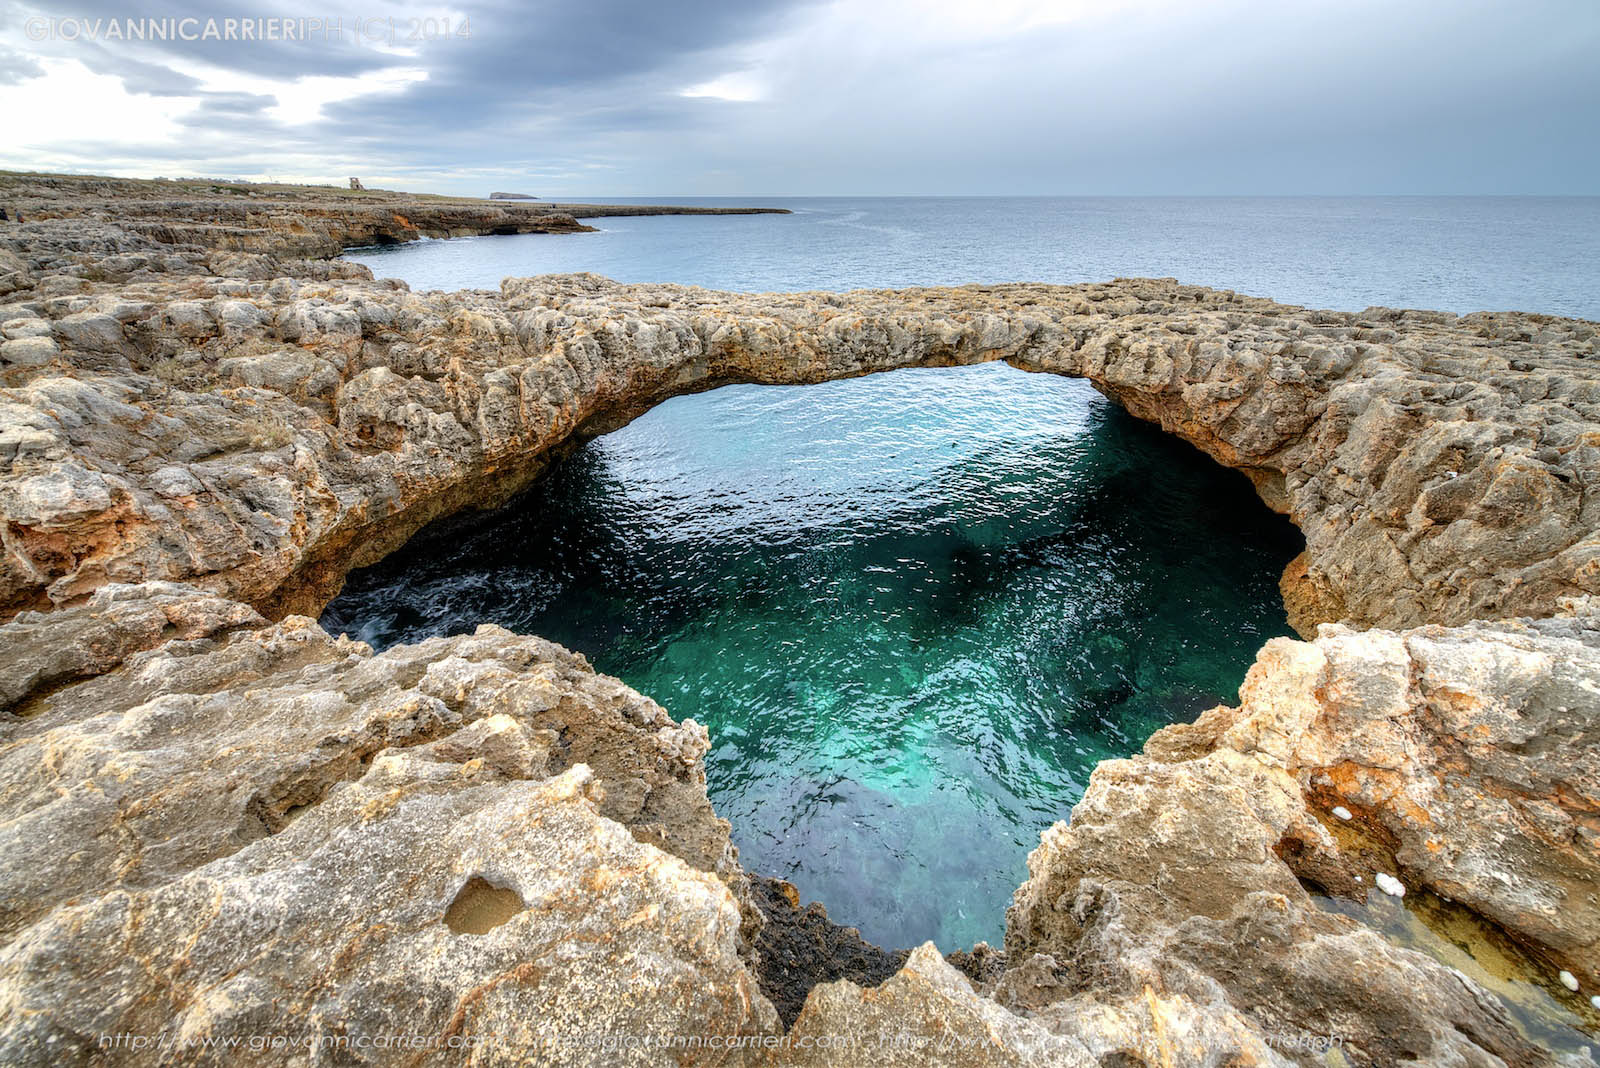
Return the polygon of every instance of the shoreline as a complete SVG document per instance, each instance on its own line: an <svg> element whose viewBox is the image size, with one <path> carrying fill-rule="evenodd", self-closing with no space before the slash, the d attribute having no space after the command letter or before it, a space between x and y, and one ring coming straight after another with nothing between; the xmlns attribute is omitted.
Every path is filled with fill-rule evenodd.
<svg viewBox="0 0 1600 1068"><path fill-rule="evenodd" d="M92 200L99 196L136 196L142 199L190 202L195 197L242 197L263 204L335 200L364 205L385 205L399 201L420 204L503 208L514 213L524 210L538 214L575 214L579 217L621 216L647 214L717 215L735 214L793 214L791 209L753 205L726 205L640 204L539 199L512 199L412 192L379 188L348 189L334 185L307 185L292 183L262 183L208 178L150 179L0 169L0 195L41 196L47 189Z"/></svg>
<svg viewBox="0 0 1600 1068"><path fill-rule="evenodd" d="M555 203L452 197L371 189L243 183L207 180L128 179L0 171L0 208L22 221L79 220L97 225L111 225L165 245L193 245L222 250L265 253L272 256L334 259L347 249L400 244L427 238L594 231L578 219L635 216L792 214L787 209L752 206L629 205Z"/></svg>
<svg viewBox="0 0 1600 1068"><path fill-rule="evenodd" d="M647 1017L669 1032L815 1036L895 1027L968 1037L1021 1062L1173 1054L1172 1044L1266 1064L1284 1035L1334 1036L1352 1061L1541 1059L1491 988L1316 905L1308 888L1361 903L1379 875L1448 900L1522 948L1516 969L1594 1029L1584 1000L1600 990L1600 857L1595 848L1600 675L1600 479L1600 350L1595 323L1513 313L1321 312L1164 280L750 295L568 275L506 280L499 291L414 292L319 250L341 234L512 224L426 204L424 224L380 205L158 198L143 216L107 189L0 231L0 461L6 662L0 666L0 778L19 859L0 886L0 975L24 1010L0 1026L0 1046L40 1062L81 1047L90 1016L100 1032L138 1032L150 1020L217 1034L280 1018L392 1026L401 990L415 1029L505 1033L531 1048L557 1003L603 1030ZM705 729L592 669L579 653L496 627L383 651L325 633L313 620L351 567L379 559L433 519L502 501L570 448L675 395L735 382L810 384L887 369L995 362L1086 379L1119 404L1239 471L1307 537L1281 588L1301 640L1264 645L1235 706L1156 732L1133 758L1102 762L1071 819L1046 830L1008 914L1004 949L886 959L805 909L783 884L752 885L704 793ZM181 969L119 971L128 954Z"/></svg>

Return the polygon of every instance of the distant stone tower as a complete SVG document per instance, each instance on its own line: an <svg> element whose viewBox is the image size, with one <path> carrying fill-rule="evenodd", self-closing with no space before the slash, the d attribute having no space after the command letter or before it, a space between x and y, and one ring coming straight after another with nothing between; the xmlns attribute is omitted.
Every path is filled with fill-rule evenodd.
<svg viewBox="0 0 1600 1068"><path fill-rule="evenodd" d="M351 190L364 190L364 187L361 181L358 177L351 177L349 180Z"/></svg>

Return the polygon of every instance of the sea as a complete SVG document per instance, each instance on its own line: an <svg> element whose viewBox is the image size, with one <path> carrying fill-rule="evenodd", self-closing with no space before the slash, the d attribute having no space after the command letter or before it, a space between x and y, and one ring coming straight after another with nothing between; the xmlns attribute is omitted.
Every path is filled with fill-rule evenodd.
<svg viewBox="0 0 1600 1068"><path fill-rule="evenodd" d="M1005 910L1044 828L1069 817L1098 761L1135 753L1153 730L1233 700L1259 645L1288 631L1276 578L1303 544L1291 524L1262 507L1243 478L1119 409L1082 382L991 366L894 372L810 387L733 386L666 402L621 430L587 443L506 508L425 532L384 562L354 574L323 622L382 646L495 622L559 641L711 733L707 786L750 871L785 878L873 942L896 948L933 940L943 951L1003 939ZM625 282L671 282L750 292L1162 276L1302 305L1356 311L1378 304L1450 311L1511 310L1600 319L1600 198L665 198L659 202L783 206L793 214L598 218L591 234L491 236L352 251L348 257L419 289L496 288L503 277L589 270Z"/></svg>
<svg viewBox="0 0 1600 1068"><path fill-rule="evenodd" d="M601 229L596 234L494 236L412 244L352 253L381 277L398 276L420 288L494 288L504 276L589 270L625 282L674 282L743 291L873 288L1020 281L1071 283L1126 277L1165 277L1311 307L1358 311L1374 305L1460 312L1513 310L1600 320L1600 197L973 198L667 198L600 198L610 202L787 207L794 215L620 217L585 220Z"/></svg>

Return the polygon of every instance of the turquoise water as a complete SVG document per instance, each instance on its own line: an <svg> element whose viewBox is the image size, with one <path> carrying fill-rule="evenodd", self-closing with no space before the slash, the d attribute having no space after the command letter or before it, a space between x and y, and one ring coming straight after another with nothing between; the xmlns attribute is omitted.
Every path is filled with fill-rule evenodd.
<svg viewBox="0 0 1600 1068"><path fill-rule="evenodd" d="M752 871L783 876L877 943L903 947L931 937L946 949L1001 937L1005 907L1042 829L1067 814L1098 759L1135 752L1154 728L1230 700L1261 641L1287 630L1275 583L1299 536L1260 505L1243 479L1125 414L1083 384L996 366L896 373L808 388L731 387L668 402L619 432L589 443L506 510L423 536L378 567L355 575L324 621L382 644L468 629L484 619L558 640L712 732L708 787ZM418 288L496 287L503 276L589 269L625 281L665 281L750 291L1162 275L1313 306L1358 310L1377 303L1463 312L1506 308L1600 318L1600 198L831 198L773 201L796 215L596 219L603 233L434 241L352 254L382 276L400 276Z"/></svg>
<svg viewBox="0 0 1600 1068"><path fill-rule="evenodd" d="M784 877L881 945L905 946L930 938L946 949L1003 936L1003 911L1042 829L1068 814L1099 759L1133 753L1153 729L1232 698L1258 645L1287 630L1275 579L1300 545L1294 528L1259 505L1245 479L1123 412L1082 382L995 366L902 371L813 387L733 387L666 403L622 430L587 444L510 507L424 536L377 567L356 573L324 621L379 644L468 630L485 620L560 641L712 733L708 787L750 870Z"/></svg>

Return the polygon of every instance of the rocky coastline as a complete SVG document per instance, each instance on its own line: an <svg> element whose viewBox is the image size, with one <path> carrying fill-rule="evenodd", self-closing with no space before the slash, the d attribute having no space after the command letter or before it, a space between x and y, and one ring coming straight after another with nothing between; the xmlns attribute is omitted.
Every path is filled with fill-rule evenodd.
<svg viewBox="0 0 1600 1068"><path fill-rule="evenodd" d="M163 244L194 244L218 250L257 251L276 256L331 258L352 247L400 244L427 238L591 231L580 218L669 215L788 214L788 209L734 206L621 205L541 202L533 203L401 193L378 189L346 189L190 179L167 181L0 172L0 208L24 220L81 219L112 223L125 233L143 236Z"/></svg>
<svg viewBox="0 0 1600 1068"><path fill-rule="evenodd" d="M575 1063L1106 1065L1590 1063L1528 1018L1527 991L1592 1033L1600 1022L1600 789L1600 325L1530 314L1310 310L1164 280L801 294L737 294L573 275L506 280L498 291L416 292L335 257L345 246L428 236L582 229L571 206L439 201L371 191L171 192L166 183L2 175L0 197L26 220L0 223L0 826L9 862L0 877L0 1051L11 1064L225 1062L227 1036L283 1035L261 1063L391 1063L400 1057L359 1040L403 1033L455 1040L406 1054L418 1063ZM1281 586L1299 640L1267 643L1233 706L1154 734L1139 755L1101 764L1080 804L1044 835L1008 913L1004 947L877 949L741 865L704 789L705 729L592 669L579 652L498 628L376 652L314 622L350 570L381 558L431 521L509 499L570 449L674 396L737 382L812 383L896 368L990 362L1076 377L1247 477L1306 537ZM1467 967L1401 943L1361 917L1389 888L1498 946Z"/></svg>

